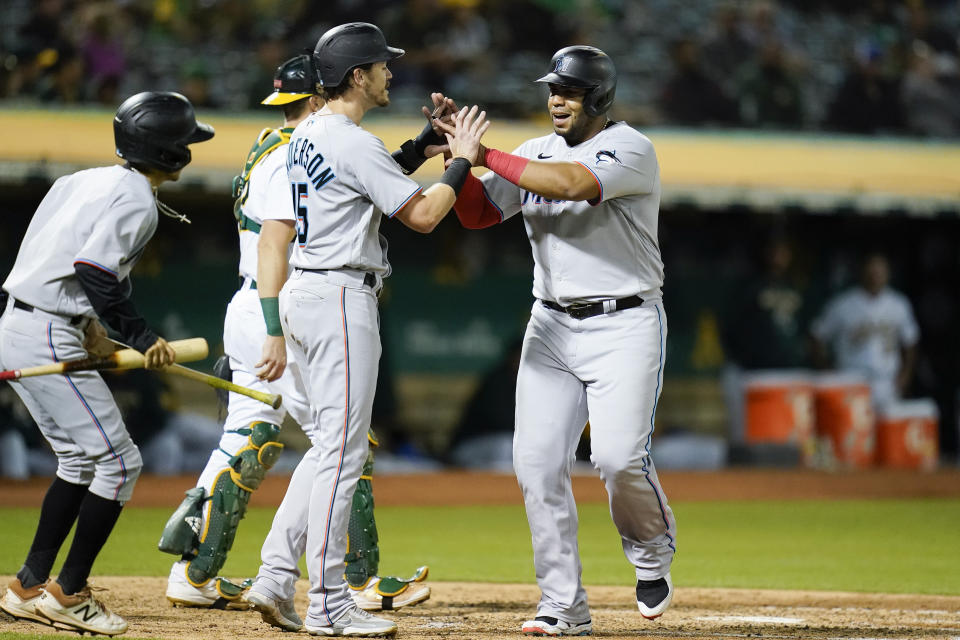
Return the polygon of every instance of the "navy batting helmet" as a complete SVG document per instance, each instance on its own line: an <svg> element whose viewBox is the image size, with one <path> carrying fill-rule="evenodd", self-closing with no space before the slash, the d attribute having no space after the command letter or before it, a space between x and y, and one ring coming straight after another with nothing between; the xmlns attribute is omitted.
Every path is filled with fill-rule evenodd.
<svg viewBox="0 0 960 640"><path fill-rule="evenodd" d="M313 66L311 56L304 54L288 60L278 67L273 80L274 92L265 98L261 103L267 105L284 105L316 94L316 76Z"/></svg>
<svg viewBox="0 0 960 640"><path fill-rule="evenodd" d="M611 59L600 49L590 46L569 46L556 52L551 61L551 72L535 81L571 87L588 89L583 102L584 110L588 115L596 117L605 113L613 103L616 87L616 71Z"/></svg>
<svg viewBox="0 0 960 640"><path fill-rule="evenodd" d="M188 99L178 93L168 92L142 92L127 99L119 108L114 120L114 130L117 155L131 163L172 173L181 170L191 161L191 153L187 145L208 140L214 136L214 130L210 125L196 121L194 109Z"/></svg>
<svg viewBox="0 0 960 640"><path fill-rule="evenodd" d="M323 86L330 87L338 86L343 80L349 70L355 67L376 62L387 62L403 55L405 50L388 46L381 30L373 24L362 22L354 22L337 26L324 33L317 42L313 56L319 80Z"/></svg>

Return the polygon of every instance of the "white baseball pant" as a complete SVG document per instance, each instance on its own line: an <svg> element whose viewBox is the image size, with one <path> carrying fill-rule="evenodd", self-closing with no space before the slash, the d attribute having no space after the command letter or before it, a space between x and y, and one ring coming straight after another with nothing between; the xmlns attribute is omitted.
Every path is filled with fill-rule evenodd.
<svg viewBox="0 0 960 640"><path fill-rule="evenodd" d="M25 405L58 458L57 476L65 481L79 485L89 485L90 492L103 498L123 503L129 500L142 467L141 455L126 429L112 394L98 372L86 371L60 375L47 375L11 381L11 385ZM82 345L84 338L82 326L71 325L68 318L38 310L28 311L14 308L12 297L0 321L0 368L9 370L89 357Z"/></svg>
<svg viewBox="0 0 960 640"><path fill-rule="evenodd" d="M279 302L282 321L290 349L303 377L311 411L313 446L304 458L289 486L273 526L278 532L296 532L289 523L277 521L284 515L302 517L302 509L289 502L308 504L305 554L311 582L310 601L305 624L312 626L328 626L354 605L344 578L347 529L353 496L369 447L367 438L381 352L377 300L374 291L363 283L364 273L349 271L316 272L295 270L282 289ZM281 550L276 544L290 544L289 539L277 541L273 530L264 545L264 559Z"/></svg>
<svg viewBox="0 0 960 640"><path fill-rule="evenodd" d="M536 577L542 593L538 614L578 623L590 618L586 595L581 580L581 566L577 539L578 519L570 478L577 442L589 418L592 459L608 491L611 516L621 536L623 550L638 579L651 580L667 575L675 549L675 521L657 478L650 451L656 405L662 385L667 322L660 300L651 300L635 308L579 320L535 301L524 339L517 386L516 425L514 443L514 468L523 494L532 537Z"/></svg>
<svg viewBox="0 0 960 640"><path fill-rule="evenodd" d="M284 399L278 410L250 397L234 393L229 394L227 416L219 448L212 453L196 485L205 487L209 494L219 473L227 467L230 457L248 443L248 437L234 432L238 429L245 428L258 421L281 425L288 412L310 437L310 414L297 366L288 350L288 367L277 381L265 382L256 377L256 363L260 360L262 346L267 334L257 291L249 288L248 281L244 281L244 286L236 292L227 308L224 326L224 351L229 356L234 383L263 392L281 394Z"/></svg>

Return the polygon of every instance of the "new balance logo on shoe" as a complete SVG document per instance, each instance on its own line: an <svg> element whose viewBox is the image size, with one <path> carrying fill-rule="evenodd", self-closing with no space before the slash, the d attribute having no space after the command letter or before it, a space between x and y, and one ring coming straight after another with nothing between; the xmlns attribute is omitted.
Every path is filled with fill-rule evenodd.
<svg viewBox="0 0 960 640"><path fill-rule="evenodd" d="M90 603L86 603L81 607L79 607L73 611L74 615L82 616L82 622L88 622L94 618L99 615L99 611L95 608L91 609Z"/></svg>

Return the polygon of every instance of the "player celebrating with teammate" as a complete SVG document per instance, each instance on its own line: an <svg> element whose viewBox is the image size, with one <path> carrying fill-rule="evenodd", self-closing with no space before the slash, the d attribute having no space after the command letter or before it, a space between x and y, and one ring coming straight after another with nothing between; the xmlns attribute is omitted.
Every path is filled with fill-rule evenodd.
<svg viewBox="0 0 960 640"><path fill-rule="evenodd" d="M290 261L294 269L288 279L285 270L275 269L272 277L263 277L267 259L262 250L259 289L269 334L282 327L283 338L268 339L264 347L264 368L281 367L288 345L305 383L313 417L313 446L292 478L279 512L307 521L305 550L311 585L305 627L313 635L340 636L392 635L398 630L394 622L371 615L355 606L343 575L351 503L368 451L368 434L380 352L377 294L390 269L386 257L386 242L378 232L381 216L393 217L419 232L430 232L450 210L475 158L486 123L484 113L466 109L454 117L454 135L448 138L453 159L440 182L425 190L406 176L380 140L359 126L368 110L389 104L388 86L391 75L386 64L404 52L388 46L380 29L368 23L351 23L330 29L319 40L313 55L328 104L299 125L292 135L286 160L296 219L296 241ZM252 589L282 600L293 594L275 592L285 576L265 562ZM286 252L286 247L276 246L273 253Z"/></svg>
<svg viewBox="0 0 960 640"><path fill-rule="evenodd" d="M0 369L13 369L40 363L104 355L113 349L98 318L119 333L125 342L144 353L147 368L158 368L174 363L175 351L150 329L131 303L129 274L158 226L158 210L173 213L156 200L156 190L163 182L175 180L191 159L189 144L212 139L213 128L196 120L191 102L176 93L144 92L127 99L118 109L114 122L116 150L126 165L89 169L58 179L40 204L30 224L11 273L2 287L11 295L0 323ZM57 474L44 499L35 536L23 566L9 586L0 606L12 616L77 631L108 635L124 633L128 624L92 595L87 580L93 564L131 494L142 466L140 453L128 434L108 387L96 371L22 379L11 384L28 409L59 460ZM77 531L56 581L49 578L56 556L75 522Z"/></svg>
<svg viewBox="0 0 960 640"><path fill-rule="evenodd" d="M536 81L549 85L548 107L555 133L527 141L511 154L480 148L481 163L492 171L478 180L470 175L457 200L455 209L464 227L483 228L522 212L534 259L533 305L523 344L517 387L514 466L524 497L533 543L536 574L542 594L536 617L521 626L530 635L585 635L593 631L577 548L577 513L569 477L581 431L590 419L592 460L608 490L611 515L620 534L625 555L635 569L637 605L644 618L658 618L673 598L670 568L675 549L675 521L659 483L650 452L656 405L661 391L667 323L661 299L663 269L657 237L660 184L658 163L650 140L626 124L609 120L605 114L614 100L616 74L610 57L594 47L575 46L562 49L553 56L551 72Z"/></svg>

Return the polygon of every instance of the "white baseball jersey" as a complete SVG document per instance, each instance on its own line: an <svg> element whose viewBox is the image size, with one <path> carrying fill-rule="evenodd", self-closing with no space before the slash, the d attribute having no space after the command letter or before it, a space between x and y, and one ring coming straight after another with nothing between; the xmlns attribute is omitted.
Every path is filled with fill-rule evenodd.
<svg viewBox="0 0 960 640"><path fill-rule="evenodd" d="M837 368L855 370L865 373L873 382L893 382L901 366L901 347L911 347L919 340L919 330L910 303L905 296L888 288L873 296L864 289L857 287L842 293L829 302L822 314L816 319L812 327L812 333L821 341L831 345ZM884 395L893 389L884 389Z"/></svg>
<svg viewBox="0 0 960 640"><path fill-rule="evenodd" d="M83 329L86 323L77 324L71 316L97 317L74 272L75 263L84 263L111 274L121 281L127 277L157 227L157 206L151 187L145 176L119 165L81 171L57 180L39 206L29 226L12 271L3 286L12 297L0 322L0 368L12 369L86 357ZM124 502L130 498L142 465L140 453L128 434L111 393L98 372L92 371L59 376L44 376L11 382L58 458L58 477L75 484L88 485L91 492L104 498ZM32 311L15 307L13 299L34 307Z"/></svg>
<svg viewBox="0 0 960 640"><path fill-rule="evenodd" d="M113 166L84 170L58 179L44 198L31 221L13 269L2 287L14 298L48 312L69 316L97 316L74 274L74 266L77 262L88 264L113 275L119 280L127 278L157 228L157 205L150 183L143 175L120 166Z"/></svg>
<svg viewBox="0 0 960 640"><path fill-rule="evenodd" d="M360 127L346 116L323 109L299 124L288 147L287 166L297 220L297 238L291 261L295 268L328 270L347 269L389 275L385 240L378 232L382 214L391 217L422 189L417 183L404 175L380 139Z"/></svg>
<svg viewBox="0 0 960 640"><path fill-rule="evenodd" d="M533 293L536 298L566 305L637 295L645 299L660 298L664 275L657 236L660 193L659 167L652 144L647 137L622 122L613 124L575 147L569 147L561 136L553 134L524 142L513 154L534 160L575 161L586 167L596 178L601 192L598 201L554 201L521 189L492 172L482 177L486 194L507 219L521 210L535 260Z"/></svg>
<svg viewBox="0 0 960 640"><path fill-rule="evenodd" d="M667 323L661 300L663 269L657 238L660 187L658 163L650 140L623 123L614 123L573 148L555 133L525 142L514 153L532 160L578 162L596 178L601 195L594 202L551 200L524 190L491 172L482 178L486 197L501 211L503 220L522 211L535 262L533 293L540 300L567 306L599 302L638 295L645 301L638 306L601 314L579 319L535 301L525 335L518 377L513 464L523 494L533 543L536 577L542 593L537 614L578 624L590 618L577 547L577 512L569 478L571 462L585 422L590 421L591 460L600 472L610 497L610 514L621 536L624 553L639 580L656 580L668 575L676 545L676 524L660 485L650 453L656 407L663 381Z"/></svg>

